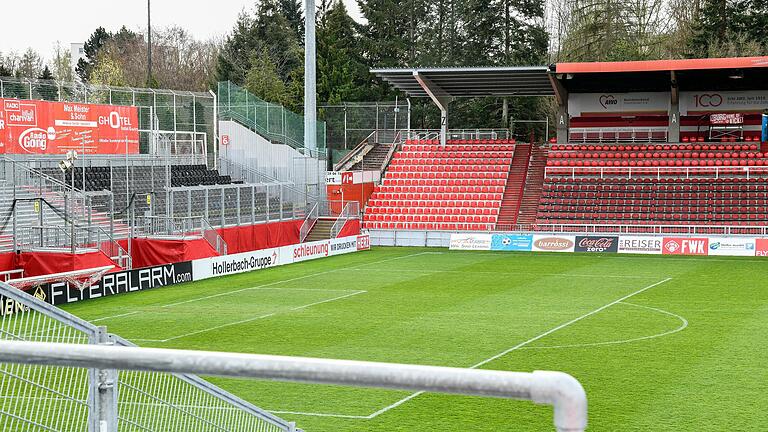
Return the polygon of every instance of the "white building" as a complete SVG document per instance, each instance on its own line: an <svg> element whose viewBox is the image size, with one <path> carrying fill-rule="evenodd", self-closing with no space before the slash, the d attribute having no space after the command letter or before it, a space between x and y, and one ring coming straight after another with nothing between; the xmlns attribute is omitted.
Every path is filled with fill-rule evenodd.
<svg viewBox="0 0 768 432"><path fill-rule="evenodd" d="M71 43L70 54L71 65L72 77L76 77L76 69L79 59L87 59L84 50L84 43Z"/></svg>

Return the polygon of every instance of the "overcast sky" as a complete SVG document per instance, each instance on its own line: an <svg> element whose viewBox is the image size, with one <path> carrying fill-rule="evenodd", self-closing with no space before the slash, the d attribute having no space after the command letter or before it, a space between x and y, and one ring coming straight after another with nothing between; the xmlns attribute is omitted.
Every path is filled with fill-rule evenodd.
<svg viewBox="0 0 768 432"><path fill-rule="evenodd" d="M16 0L2 2L2 15L6 17L0 25L0 54L15 51L22 52L29 46L41 53L49 61L54 43L59 40L67 50L71 42L84 42L96 27L103 26L109 31L114 31L124 25L133 30L143 29L146 25L146 2L142 0L116 1L94 0L37 0L31 1ZM225 34L231 30L240 11L246 8L252 11L255 0L218 0L214 2L191 0L152 0L152 26L178 25L188 30L198 39L204 39ZM353 18L359 19L358 7L355 0L344 0Z"/></svg>

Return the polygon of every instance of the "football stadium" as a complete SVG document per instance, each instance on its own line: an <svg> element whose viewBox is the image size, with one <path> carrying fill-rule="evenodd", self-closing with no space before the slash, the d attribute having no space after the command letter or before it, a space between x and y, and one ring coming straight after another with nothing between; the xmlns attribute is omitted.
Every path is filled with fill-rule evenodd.
<svg viewBox="0 0 768 432"><path fill-rule="evenodd" d="M512 2L357 2L362 20L350 16L343 1L262 1L241 16L226 38L210 45L190 41L187 50L210 49L211 74L175 69L189 57L199 64L207 60L168 42L188 37L181 29L109 32L100 26L70 63L70 75L30 77L0 55L0 431L104 432L131 431L305 432L402 431L759 431L768 423L765 335L768 318L768 51L684 55L674 47L698 48L712 9L698 1L691 35L681 23L658 31L641 56L620 44L584 49L581 40L608 42L585 32L587 16L602 17L599 7L574 9L566 30L549 29L557 2L536 2L532 10ZM476 66L450 58L450 29L462 42L456 55L489 55ZM504 22L477 21L481 3ZM540 46L538 57L511 57L511 52ZM761 17L758 6L744 7L742 19ZM506 45L504 60L486 53ZM487 26L494 41L481 45ZM418 45L399 44L410 36ZM648 42L633 33L629 41Z"/></svg>

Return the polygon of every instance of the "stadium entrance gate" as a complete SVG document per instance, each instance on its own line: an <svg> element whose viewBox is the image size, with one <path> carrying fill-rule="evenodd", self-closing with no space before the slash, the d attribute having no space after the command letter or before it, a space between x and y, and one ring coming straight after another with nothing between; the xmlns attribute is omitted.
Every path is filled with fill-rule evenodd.
<svg viewBox="0 0 768 432"><path fill-rule="evenodd" d="M98 369L68 368L40 365L0 364L1 383L0 388L0 430L7 431L13 430L67 432L126 431L130 430L153 431L182 430L229 432L241 431L296 432L295 425L250 404L194 375L135 371L111 371ZM127 347L135 347L132 343L115 335L108 334L105 327L99 327L46 303L41 299L4 284L0 284L0 340L109 345ZM36 296L46 295L39 291Z"/></svg>

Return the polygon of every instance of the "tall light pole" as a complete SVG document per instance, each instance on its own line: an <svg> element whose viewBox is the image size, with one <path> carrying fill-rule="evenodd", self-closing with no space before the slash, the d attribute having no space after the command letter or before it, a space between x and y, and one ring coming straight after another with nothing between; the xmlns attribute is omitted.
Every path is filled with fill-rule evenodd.
<svg viewBox="0 0 768 432"><path fill-rule="evenodd" d="M304 111L304 133L305 149L308 150L311 157L312 152L317 150L316 115L316 40L315 31L316 15L315 0L305 0L305 56Z"/></svg>
<svg viewBox="0 0 768 432"><path fill-rule="evenodd" d="M147 0L147 41L148 51L147 60L148 64L147 75L147 87L152 87L152 53L151 30L151 0Z"/></svg>

